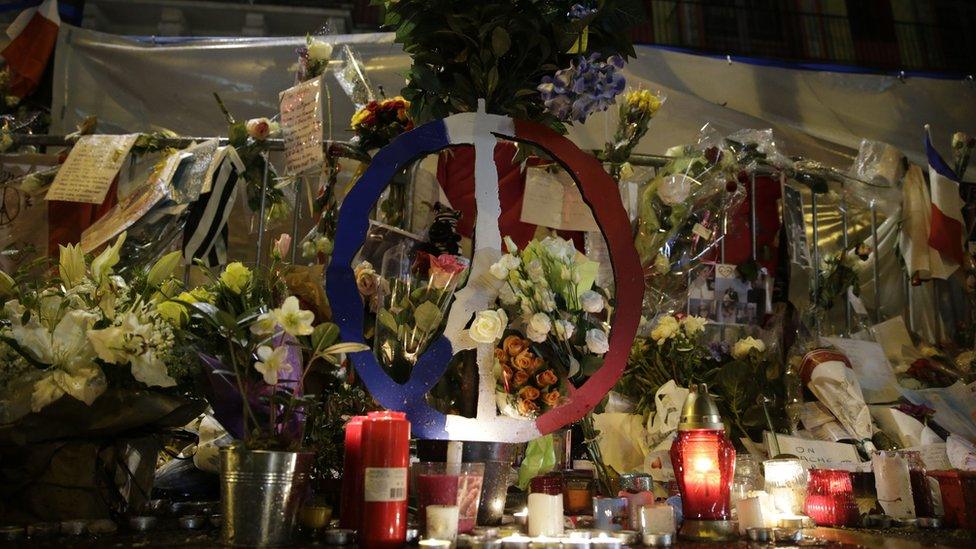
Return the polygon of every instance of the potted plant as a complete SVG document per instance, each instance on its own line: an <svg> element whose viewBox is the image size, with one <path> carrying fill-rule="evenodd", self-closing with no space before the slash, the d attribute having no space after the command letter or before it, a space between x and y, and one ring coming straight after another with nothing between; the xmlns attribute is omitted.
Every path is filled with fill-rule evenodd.
<svg viewBox="0 0 976 549"><path fill-rule="evenodd" d="M217 419L239 442L221 451L221 480L223 515L222 539L226 544L249 546L283 545L290 541L297 514L308 492L310 472L316 456L306 446L306 413L320 396L306 393L306 378L316 369L339 366L342 354L367 349L363 345L338 343L338 328L304 306L285 282L289 269L279 259L290 242L278 241L269 267L255 272L238 262L230 263L221 273L208 272L210 282L170 300L171 316L202 359L211 388L210 400Z"/></svg>
<svg viewBox="0 0 976 549"><path fill-rule="evenodd" d="M138 506L150 491L154 464L160 447L154 433L184 425L202 411L204 402L187 397L190 381L180 349L159 307L175 281L171 276L181 260L179 251L165 256L148 270L129 267L126 280L114 272L125 237L125 233L90 262L77 245L61 246L59 266L48 276L44 259L27 265L13 276L0 272L0 297L5 302L0 315L0 354L4 366L0 381L0 445L3 449L3 500L23 502L6 519L30 521L108 517ZM134 451L142 456L144 465L130 470L123 456Z"/></svg>

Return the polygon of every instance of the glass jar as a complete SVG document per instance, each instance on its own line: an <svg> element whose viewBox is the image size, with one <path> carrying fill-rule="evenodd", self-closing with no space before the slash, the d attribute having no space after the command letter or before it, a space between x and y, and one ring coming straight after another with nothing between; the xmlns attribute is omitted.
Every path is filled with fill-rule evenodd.
<svg viewBox="0 0 976 549"><path fill-rule="evenodd" d="M581 471L572 470L564 472L563 485L563 501L564 513L571 516L588 514L591 511L592 499L594 495L594 482L592 471Z"/></svg>
<svg viewBox="0 0 976 549"><path fill-rule="evenodd" d="M736 501L745 498L749 492L761 489L763 485L759 463L755 457L749 454L737 455L730 496L730 504L734 514Z"/></svg>
<svg viewBox="0 0 976 549"><path fill-rule="evenodd" d="M850 526L856 524L859 517L857 505L855 501L851 477L849 471L825 469L812 469L809 473L809 481L806 499L803 508L804 512L819 526Z"/></svg>
<svg viewBox="0 0 976 549"><path fill-rule="evenodd" d="M783 514L796 515L802 511L807 494L807 471L802 461L794 458L782 458L763 461L765 482L765 491L769 493L778 511Z"/></svg>
<svg viewBox="0 0 976 549"><path fill-rule="evenodd" d="M903 457L908 465L910 481L915 511L917 517L932 517L934 514L934 505L925 470L924 464L918 451L906 450L900 450L893 452L897 455Z"/></svg>

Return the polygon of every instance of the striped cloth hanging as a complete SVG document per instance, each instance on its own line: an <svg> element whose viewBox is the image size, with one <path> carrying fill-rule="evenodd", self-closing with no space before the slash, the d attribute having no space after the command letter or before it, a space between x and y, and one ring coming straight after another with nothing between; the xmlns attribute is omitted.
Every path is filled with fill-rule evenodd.
<svg viewBox="0 0 976 549"><path fill-rule="evenodd" d="M224 146L217 151L204 190L209 187L209 192L202 193L199 199L190 205L183 236L183 256L185 264L192 264L195 260L199 260L209 267L227 264L228 221L236 198L239 180L243 177L244 165L233 146Z"/></svg>

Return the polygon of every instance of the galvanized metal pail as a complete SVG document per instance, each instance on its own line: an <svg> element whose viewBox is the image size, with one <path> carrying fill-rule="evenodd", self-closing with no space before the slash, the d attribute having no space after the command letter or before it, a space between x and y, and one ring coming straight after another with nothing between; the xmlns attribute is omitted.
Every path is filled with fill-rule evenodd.
<svg viewBox="0 0 976 549"><path fill-rule="evenodd" d="M308 493L310 474L314 458L314 452L251 451L240 448L224 448L220 450L221 472L221 488L223 521L221 539L224 544L236 546L263 547L285 545L290 543L295 527L297 514Z"/></svg>

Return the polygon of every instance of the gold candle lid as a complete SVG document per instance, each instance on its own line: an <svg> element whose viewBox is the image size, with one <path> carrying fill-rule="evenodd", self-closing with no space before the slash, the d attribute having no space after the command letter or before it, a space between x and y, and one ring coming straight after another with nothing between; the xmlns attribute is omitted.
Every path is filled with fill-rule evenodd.
<svg viewBox="0 0 976 549"><path fill-rule="evenodd" d="M715 429L725 429L717 406L708 393L707 385L703 383L699 385L692 385L683 406L678 430Z"/></svg>

